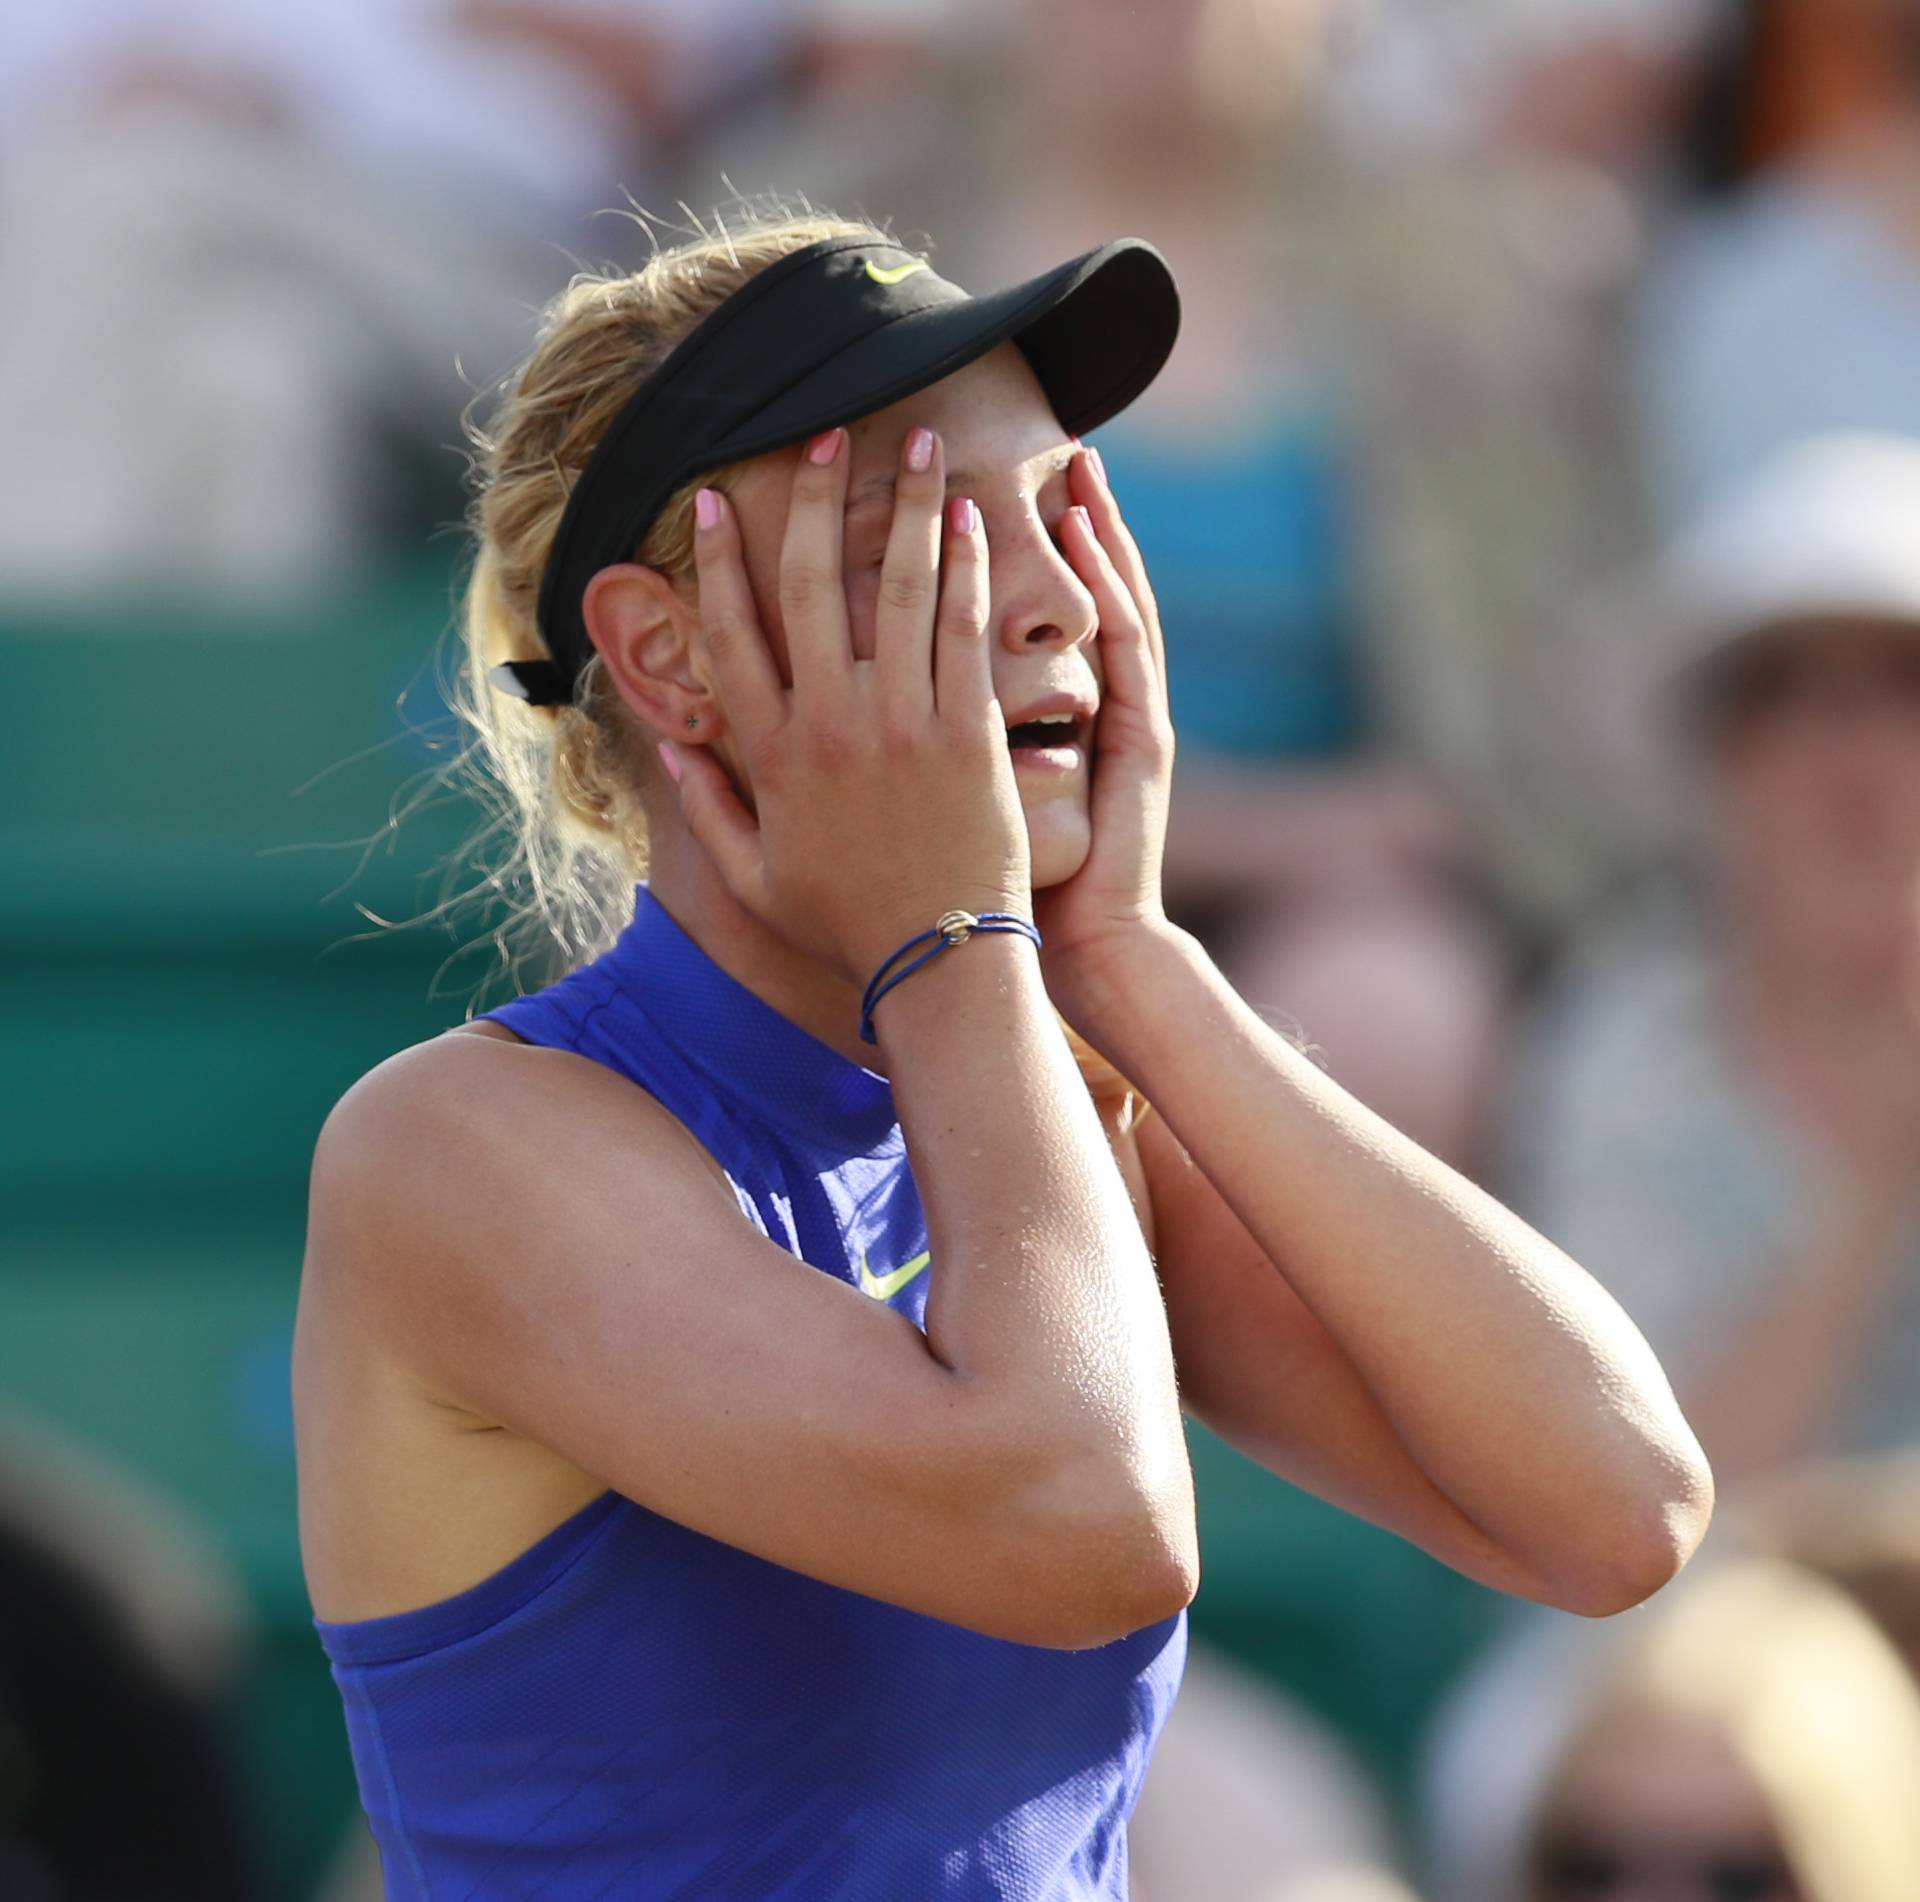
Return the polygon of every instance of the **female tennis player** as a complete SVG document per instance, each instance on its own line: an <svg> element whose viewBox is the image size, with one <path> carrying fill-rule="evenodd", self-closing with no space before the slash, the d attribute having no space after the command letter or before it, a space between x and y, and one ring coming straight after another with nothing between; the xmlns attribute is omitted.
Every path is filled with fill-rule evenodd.
<svg viewBox="0 0 1920 1902"><path fill-rule="evenodd" d="M1096 453L1077 439L1143 390L1173 345L1178 300L1159 252L1119 239L1010 290L973 298L869 225L774 218L563 294L491 432L468 613L470 664L549 894L598 853L623 890L622 916L554 982L380 1064L341 1098L318 1140L295 1359L303 1548L318 1630L342 1693L360 1789L394 1897L1056 1902L1127 1895L1126 1820L1178 1682L1198 1564L1183 1409L1269 1467L1496 1589L1598 1617L1638 1603L1686 1562L1711 1512L1711 1476L1646 1343L1605 1292L1540 1236L1359 1104L1241 1000L1158 902L1173 745L1152 589ZM540 843L550 804L567 827L557 861Z"/></svg>

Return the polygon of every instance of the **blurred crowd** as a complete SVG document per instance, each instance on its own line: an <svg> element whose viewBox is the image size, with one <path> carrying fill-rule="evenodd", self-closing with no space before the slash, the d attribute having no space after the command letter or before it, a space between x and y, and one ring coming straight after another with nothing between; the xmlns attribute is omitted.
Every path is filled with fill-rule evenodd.
<svg viewBox="0 0 1920 1902"><path fill-rule="evenodd" d="M1098 439L1161 601L1179 746L1167 890L1242 990L1363 1099L1516 1208L1610 1289L1659 1354L1718 1475L1721 1512L1690 1571L1643 1609L1602 1622L1513 1603L1433 1714L1410 1813L1397 1817L1326 1717L1200 1645L1132 1831L1137 1902L1904 1902L1920 1885L1920 524L1920 0L625 0L34 0L8 17L0 97L0 599L203 588L275 602L430 538L462 509L461 406L509 368L574 259L623 260L774 194L880 220L978 290L1129 232L1159 244L1183 287L1183 337L1161 381ZM0 1893L25 1898L243 1896L244 1876L206 1862L220 1830L156 1822L133 1890L62 1793L80 1750L30 1666L111 1626L152 1716L124 1725L179 1777L199 1759L191 1708L213 1666L178 1669L150 1629L172 1573L103 1555L25 1480L0 1490ZM378 1893L350 1846L327 1902Z"/></svg>

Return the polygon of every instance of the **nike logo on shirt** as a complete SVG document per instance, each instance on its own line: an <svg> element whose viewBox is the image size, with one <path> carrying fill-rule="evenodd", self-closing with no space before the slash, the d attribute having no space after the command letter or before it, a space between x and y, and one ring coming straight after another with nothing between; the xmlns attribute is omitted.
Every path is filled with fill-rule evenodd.
<svg viewBox="0 0 1920 1902"><path fill-rule="evenodd" d="M863 1247L859 1252L859 1283L863 1293L885 1302L930 1265L930 1251L925 1251L898 1267L880 1274L871 1271Z"/></svg>

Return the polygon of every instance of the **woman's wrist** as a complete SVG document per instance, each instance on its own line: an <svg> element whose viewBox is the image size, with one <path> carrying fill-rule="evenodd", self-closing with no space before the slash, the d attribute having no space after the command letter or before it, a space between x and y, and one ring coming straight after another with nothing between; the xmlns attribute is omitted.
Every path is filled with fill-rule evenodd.
<svg viewBox="0 0 1920 1902"><path fill-rule="evenodd" d="M1210 955L1194 935L1163 917L1133 925L1048 959L1046 966L1049 991L1058 1009L1077 1032L1104 1055L1126 1067L1118 1051L1166 1014L1179 1012L1179 999L1213 967Z"/></svg>
<svg viewBox="0 0 1920 1902"><path fill-rule="evenodd" d="M977 935L1019 935L1040 948L1043 942L1037 927L1021 913L993 910L977 913L957 908L944 913L931 929L905 940L877 966L863 993L859 1031L863 1042L876 1042L872 1016L880 999L942 955Z"/></svg>
<svg viewBox="0 0 1920 1902"><path fill-rule="evenodd" d="M1035 944L1022 934L977 932L946 950L873 1002L870 1019L875 1041L886 1054L890 1072L897 1056L948 1036L962 1018L968 1035L1017 1035L1028 1016L1036 1015L1051 1022L1052 1014Z"/></svg>

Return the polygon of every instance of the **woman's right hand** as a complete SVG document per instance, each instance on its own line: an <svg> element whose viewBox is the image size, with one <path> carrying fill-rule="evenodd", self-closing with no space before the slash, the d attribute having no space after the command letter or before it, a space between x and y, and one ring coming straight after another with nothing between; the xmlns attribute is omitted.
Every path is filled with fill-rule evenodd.
<svg viewBox="0 0 1920 1902"><path fill-rule="evenodd" d="M935 436L925 470L910 467L911 430L902 445L894 512L879 588L873 660L854 655L842 571L843 523L850 454L846 430L837 428L804 447L795 466L778 586L793 686L784 686L757 615L733 507L719 491L703 491L695 534L701 624L721 703L748 783L739 789L711 746L673 748L684 816L737 899L774 932L861 985L893 950L950 909L1032 911L1027 833L990 668L987 551L977 508L964 498L945 505L942 445Z"/></svg>

